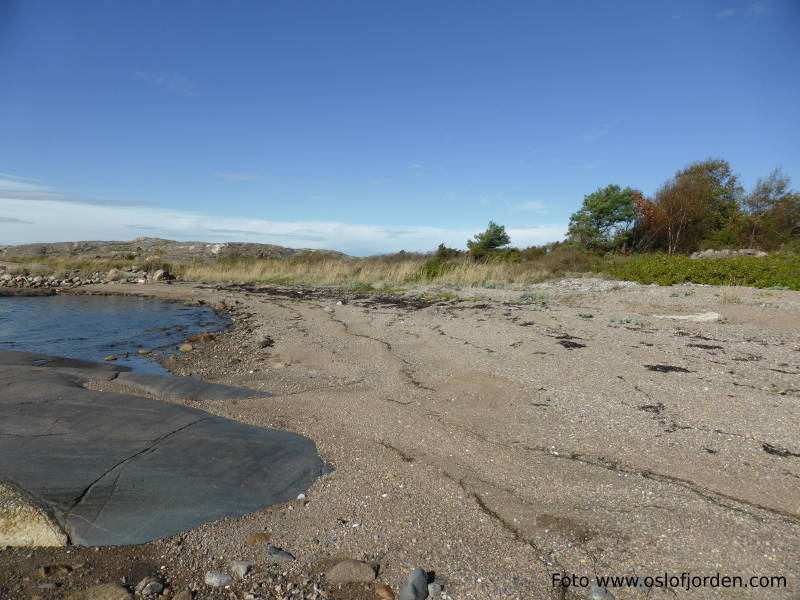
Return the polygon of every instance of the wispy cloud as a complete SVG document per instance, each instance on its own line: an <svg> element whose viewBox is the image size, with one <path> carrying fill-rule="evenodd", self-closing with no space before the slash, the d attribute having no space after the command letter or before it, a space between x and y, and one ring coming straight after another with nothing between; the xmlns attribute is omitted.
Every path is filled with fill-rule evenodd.
<svg viewBox="0 0 800 600"><path fill-rule="evenodd" d="M28 224L33 224L35 223L31 221L21 220L23 219L4 217L0 217L0 223L5 223Z"/></svg>
<svg viewBox="0 0 800 600"><path fill-rule="evenodd" d="M238 216L218 217L156 207L137 206L99 205L89 212L77 204L65 202L34 202L0 197L0 213L7 219L34 220L37 227L9 227L3 233L3 243L10 244L52 241L96 239L100 231L104 238L125 240L142 235L154 235L185 241L234 241L244 239L249 242L272 243L301 248L321 248L338 250L351 254L376 254L392 252L402 249L409 251L429 251L444 241L447 246L464 248L468 239L486 226L482 221L469 228L456 228L421 226L390 227L379 225L361 225L324 221L272 221ZM528 246L562 239L566 231L566 223L507 228L513 244L520 246Z"/></svg>
<svg viewBox="0 0 800 600"><path fill-rule="evenodd" d="M581 140L586 143L594 142L608 134L608 130L607 126L602 128L598 128L582 135Z"/></svg>
<svg viewBox="0 0 800 600"><path fill-rule="evenodd" d="M33 178L20 176L7 173L0 173L0 178L4 178L16 180L21 181L35 181L37 180Z"/></svg>
<svg viewBox="0 0 800 600"><path fill-rule="evenodd" d="M193 95L194 83L187 77L179 73L151 72L136 68L135 73L138 78L148 83L179 93L186 95Z"/></svg>
<svg viewBox="0 0 800 600"><path fill-rule="evenodd" d="M63 193L44 185L29 183L30 179L18 177L11 179L7 176L0 179L0 199L10 199L29 202L59 202L101 206L101 205L116 206L146 206L152 204L144 202L130 202L101 199Z"/></svg>
<svg viewBox="0 0 800 600"><path fill-rule="evenodd" d="M547 206L544 202L540 201L526 201L521 203L510 206L511 211L524 211L533 212L537 214L545 214L549 213Z"/></svg>
<svg viewBox="0 0 800 600"><path fill-rule="evenodd" d="M266 177L258 173L246 172L214 172L213 176L233 181L251 181L265 179Z"/></svg>
<svg viewBox="0 0 800 600"><path fill-rule="evenodd" d="M600 164L596 162L588 162L590 163L585 163L579 166L583 170L592 170L600 166Z"/></svg>
<svg viewBox="0 0 800 600"><path fill-rule="evenodd" d="M736 12L735 9L729 8L720 11L715 14L716 18L720 20L725 20L730 18L735 15Z"/></svg>
<svg viewBox="0 0 800 600"><path fill-rule="evenodd" d="M769 0L760 0L750 5L747 10L747 16L754 18L760 18L766 16L772 12L772 2Z"/></svg>

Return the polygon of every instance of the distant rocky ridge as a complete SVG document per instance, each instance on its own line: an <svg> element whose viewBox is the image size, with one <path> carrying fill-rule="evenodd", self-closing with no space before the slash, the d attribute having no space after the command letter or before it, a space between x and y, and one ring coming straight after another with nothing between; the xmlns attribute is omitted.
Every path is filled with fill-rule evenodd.
<svg viewBox="0 0 800 600"><path fill-rule="evenodd" d="M347 256L342 253L330 250L294 249L268 244L233 242L220 243L198 242L184 242L148 237L142 237L129 241L86 241L26 244L22 245L0 245L0 258L33 258L54 257L119 259L158 258L166 261L185 262L198 259L209 260L235 256L265 258L289 258L302 253L314 253L332 256Z"/></svg>

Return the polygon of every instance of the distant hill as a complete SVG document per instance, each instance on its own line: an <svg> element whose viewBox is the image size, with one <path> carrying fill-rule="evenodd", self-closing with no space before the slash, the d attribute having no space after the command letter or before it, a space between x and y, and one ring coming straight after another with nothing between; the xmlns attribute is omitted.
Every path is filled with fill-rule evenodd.
<svg viewBox="0 0 800 600"><path fill-rule="evenodd" d="M129 241L87 241L25 244L0 246L0 258L33 258L56 257L117 259L127 259L155 257L168 261L185 262L197 259L211 260L230 256L276 258L289 258L302 253L313 253L331 256L346 257L343 253L330 250L294 249L268 244L229 242L223 243L195 242L182 242L150 237L142 237Z"/></svg>

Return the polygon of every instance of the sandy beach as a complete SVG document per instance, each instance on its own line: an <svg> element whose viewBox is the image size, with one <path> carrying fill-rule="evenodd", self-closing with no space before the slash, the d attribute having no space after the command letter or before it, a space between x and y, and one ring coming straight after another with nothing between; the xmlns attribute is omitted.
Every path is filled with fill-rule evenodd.
<svg viewBox="0 0 800 600"><path fill-rule="evenodd" d="M191 402L191 406L252 425L289 430L311 437L333 471L316 481L304 498L232 520L212 523L171 538L135 547L6 549L0 553L0 589L10 598L59 598L95 583L134 581L156 571L171 579L174 591L196 584L199 598L295 598L285 582L319 581L321 598L376 599L375 584L333 585L318 576L339 558L354 558L378 563L380 581L397 591L414 568L422 567L446 578L443 599L586 598L587 588L553 585L558 577L695 575L787 578L783 588L609 589L615 598L797 598L800 581L800 296L798 292L690 285L659 287L591 279L566 279L532 286L524 291L432 288L389 294L266 286L209 285L188 283L84 286L81 293L129 293L206 304L232 311L236 325L229 331L165 361L172 373L274 393L273 399ZM203 587L203 572L225 570L232 559L253 561L253 573L223 591ZM293 554L297 560L271 568L263 547L246 543L253 532L268 532L271 543ZM37 567L54 564L81 564L57 580L59 589L40 589ZM676 318L704 314L705 322ZM120 387L108 381L97 389Z"/></svg>

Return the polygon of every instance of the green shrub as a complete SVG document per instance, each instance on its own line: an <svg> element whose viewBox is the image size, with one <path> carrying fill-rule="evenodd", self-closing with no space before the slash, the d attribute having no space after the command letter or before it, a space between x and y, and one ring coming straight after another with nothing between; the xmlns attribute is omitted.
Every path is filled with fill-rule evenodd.
<svg viewBox="0 0 800 600"><path fill-rule="evenodd" d="M421 267L418 278L424 280L432 280L446 274L456 268L457 264L450 262L445 262L437 258L429 260Z"/></svg>
<svg viewBox="0 0 800 600"><path fill-rule="evenodd" d="M774 255L760 258L752 257L745 257L714 259L691 259L686 256L658 255L639 255L622 262L613 263L606 266L607 273L616 278L649 284L670 285L678 283L694 283L716 285L736 285L756 287L765 287L784 286L793 290L800 290L800 256Z"/></svg>

